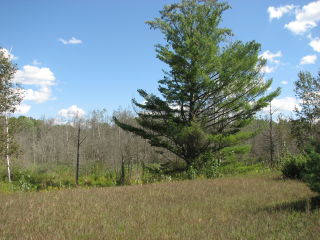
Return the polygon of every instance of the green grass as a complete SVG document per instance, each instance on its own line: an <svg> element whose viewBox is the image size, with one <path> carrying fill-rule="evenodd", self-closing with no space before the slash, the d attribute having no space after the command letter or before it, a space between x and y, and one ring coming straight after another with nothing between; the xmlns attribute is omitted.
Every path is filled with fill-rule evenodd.
<svg viewBox="0 0 320 240"><path fill-rule="evenodd" d="M282 239L319 239L320 221L319 199L302 182L290 180L283 181L276 174L264 174L221 178L213 180L194 180L136 186L100 188L76 188L57 191L0 194L0 239L139 239Z"/></svg>

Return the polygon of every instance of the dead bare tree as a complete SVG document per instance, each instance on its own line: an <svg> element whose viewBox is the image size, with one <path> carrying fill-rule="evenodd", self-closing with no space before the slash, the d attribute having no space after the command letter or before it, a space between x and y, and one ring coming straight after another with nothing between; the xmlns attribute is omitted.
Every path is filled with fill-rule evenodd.
<svg viewBox="0 0 320 240"><path fill-rule="evenodd" d="M78 125L77 143L77 151L76 168L76 185L78 185L79 181L79 172L80 156L80 147L82 143L83 143L86 138L86 136L81 140L80 141L81 134L81 130L80 119Z"/></svg>

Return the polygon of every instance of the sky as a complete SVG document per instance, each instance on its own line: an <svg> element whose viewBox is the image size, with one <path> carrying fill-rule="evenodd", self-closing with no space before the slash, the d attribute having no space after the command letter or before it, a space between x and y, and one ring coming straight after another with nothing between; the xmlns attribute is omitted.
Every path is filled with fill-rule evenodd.
<svg viewBox="0 0 320 240"><path fill-rule="evenodd" d="M1 0L0 29L0 45L18 67L14 80L24 88L24 100L18 108L19 114L36 118L54 118L58 121L63 121L77 114L81 116L89 115L91 111L106 109L109 114L118 109L132 109L131 98L138 98L137 89L144 89L151 93L157 93L158 82L163 76L162 69L167 67L155 57L154 45L165 42L163 36L159 31L149 29L145 22L159 16L159 11L166 5L177 2L177 0L70 0ZM310 71L314 76L319 71L320 53L320 1L268 0L261 1L247 0L230 0L231 9L224 12L221 26L229 28L234 32L233 40L249 41L254 40L262 44L260 56L267 59L268 63L264 70L266 78L273 78L272 90L281 87L283 93L271 104L280 112L289 115L299 102L295 97L293 90L299 71Z"/></svg>

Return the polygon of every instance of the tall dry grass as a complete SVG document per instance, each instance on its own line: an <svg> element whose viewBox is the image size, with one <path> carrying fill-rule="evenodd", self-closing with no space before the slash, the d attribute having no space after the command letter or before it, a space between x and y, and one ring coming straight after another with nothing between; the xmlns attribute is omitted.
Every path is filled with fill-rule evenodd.
<svg viewBox="0 0 320 240"><path fill-rule="evenodd" d="M105 188L75 189L48 192L4 194L0 195L0 239L138 239L291 239L320 239L320 220L319 199L301 182L280 180L274 175L233 177L213 180L199 180L147 185Z"/></svg>

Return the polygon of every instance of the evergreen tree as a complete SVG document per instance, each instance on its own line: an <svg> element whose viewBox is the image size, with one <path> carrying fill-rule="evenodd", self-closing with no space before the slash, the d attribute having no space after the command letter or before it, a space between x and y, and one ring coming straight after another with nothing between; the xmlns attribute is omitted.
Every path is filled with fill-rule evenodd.
<svg viewBox="0 0 320 240"><path fill-rule="evenodd" d="M267 106L270 101L280 93L280 88L266 95L265 93L272 83L271 79L264 82L261 70L266 61L258 57L261 45L253 41L246 43L239 41L231 42L232 33L230 29L220 28L223 12L231 7L227 4L218 2L214 0L181 0L183 2L166 6L160 11L161 17L146 23L153 29L158 29L164 34L167 45L156 45L157 57L169 66L163 79L159 81L159 88L160 96L148 93L143 90L137 90L145 100L143 104L134 99L133 104L139 108L137 120L138 127L121 122L114 118L116 124L125 130L132 132L148 140L151 145L165 148L183 159L188 167L200 168L209 161L213 154L225 148L238 144L253 134L240 132L241 128L249 123L256 112Z"/></svg>

